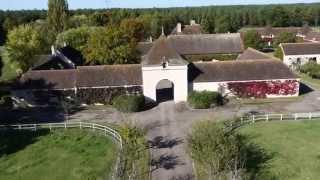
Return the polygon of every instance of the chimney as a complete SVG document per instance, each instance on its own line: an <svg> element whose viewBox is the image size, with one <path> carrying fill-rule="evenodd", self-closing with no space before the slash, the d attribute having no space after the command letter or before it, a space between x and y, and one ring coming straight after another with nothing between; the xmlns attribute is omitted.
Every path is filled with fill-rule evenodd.
<svg viewBox="0 0 320 180"><path fill-rule="evenodd" d="M54 55L55 55L56 51L55 53L55 48L53 44L51 47L51 54Z"/></svg>
<svg viewBox="0 0 320 180"><path fill-rule="evenodd" d="M181 33L182 31L182 27L181 23L177 23L177 28L176 26L177 32L177 33Z"/></svg>
<svg viewBox="0 0 320 180"><path fill-rule="evenodd" d="M190 25L193 26L191 25L196 25L196 21L194 20L190 20Z"/></svg>

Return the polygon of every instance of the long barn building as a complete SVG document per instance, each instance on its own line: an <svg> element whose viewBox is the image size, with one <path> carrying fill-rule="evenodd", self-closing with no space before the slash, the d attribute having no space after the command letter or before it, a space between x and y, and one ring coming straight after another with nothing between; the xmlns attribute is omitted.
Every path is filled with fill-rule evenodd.
<svg viewBox="0 0 320 180"><path fill-rule="evenodd" d="M189 93L193 91L217 91L225 95L245 97L267 98L270 97L287 97L299 95L299 77L292 72L289 68L280 61L258 51L251 49L244 50L241 38L239 33L229 34L181 34L166 36L163 33L156 41L148 43L140 44L142 55L142 59L141 64L119 65L85 66L79 66L75 69L63 70L33 70L26 73L22 76L16 88L15 95L22 97L29 97L36 96L33 92L48 92L50 91L70 94L75 96L85 103L103 102L102 103L110 102L113 97L120 94L143 94L147 100L154 101L158 101L173 99L175 102L186 101ZM192 56L199 57L211 55L229 55L231 54L241 55L237 60L219 61L190 61L187 57Z"/></svg>

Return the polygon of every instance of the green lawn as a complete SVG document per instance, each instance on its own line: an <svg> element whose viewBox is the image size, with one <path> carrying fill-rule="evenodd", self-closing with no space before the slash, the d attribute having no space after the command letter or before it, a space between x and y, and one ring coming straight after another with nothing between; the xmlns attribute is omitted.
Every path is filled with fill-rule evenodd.
<svg viewBox="0 0 320 180"><path fill-rule="evenodd" d="M301 79L302 83L303 81L304 83L312 88L317 89L315 90L320 90L320 79L314 79L307 75L308 74L299 73L299 75Z"/></svg>
<svg viewBox="0 0 320 180"><path fill-rule="evenodd" d="M29 131L22 131L0 132L0 179L11 180L21 179L26 180L28 179L33 180L51 180L70 179L74 180L81 179L109 179L113 171L116 159L117 159L117 147L112 140L103 136L90 131L75 129L71 129L67 130L56 130L50 133L49 131L43 130L35 132Z"/></svg>
<svg viewBox="0 0 320 180"><path fill-rule="evenodd" d="M260 167L258 172L259 176L257 179L304 180L312 180L319 179L320 175L320 120L316 121L292 122L263 122L245 126L241 130L242 134L248 135L249 141L261 147L268 157L258 165Z"/></svg>

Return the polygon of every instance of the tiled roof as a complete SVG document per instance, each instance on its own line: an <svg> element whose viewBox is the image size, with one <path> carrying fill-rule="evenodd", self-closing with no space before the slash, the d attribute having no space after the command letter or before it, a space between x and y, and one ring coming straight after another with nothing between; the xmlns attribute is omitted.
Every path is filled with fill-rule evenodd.
<svg viewBox="0 0 320 180"><path fill-rule="evenodd" d="M178 53L182 55L201 54L206 54L235 53L241 53L243 50L243 46L242 41L240 35L240 33L232 33L230 34L211 34L189 35L177 35L169 36L168 38Z"/></svg>
<svg viewBox="0 0 320 180"><path fill-rule="evenodd" d="M16 88L35 89L69 89L77 87L79 88L88 87L122 86L142 85L142 79L141 64L131 64L129 65L113 65L91 66L82 66L77 69L67 70L36 70L30 71L26 73L21 77L16 85Z"/></svg>
<svg viewBox="0 0 320 180"><path fill-rule="evenodd" d="M281 44L284 54L287 55L307 55L316 54L320 54L320 43L283 43Z"/></svg>
<svg viewBox="0 0 320 180"><path fill-rule="evenodd" d="M141 54L142 56L147 54L148 52L151 48L153 44L153 42L139 42L137 45L137 49Z"/></svg>
<svg viewBox="0 0 320 180"><path fill-rule="evenodd" d="M319 42L320 42L320 32L310 32L307 34L306 35L304 39L308 41Z"/></svg>
<svg viewBox="0 0 320 180"><path fill-rule="evenodd" d="M205 62L190 64L189 81L198 82L212 82L235 81L262 80L285 79L296 79L299 77L293 73L289 68L280 61L271 59L264 60L258 60L260 61L253 60L231 61L209 62Z"/></svg>
<svg viewBox="0 0 320 180"><path fill-rule="evenodd" d="M76 70L72 69L70 70L36 70L28 71L27 73L23 74L19 81L16 85L17 88L38 89L70 89L75 87L76 85Z"/></svg>
<svg viewBox="0 0 320 180"><path fill-rule="evenodd" d="M180 55L176 50L176 47L173 46L171 41L170 41L163 35L155 41L152 47L148 53L143 57L142 61L142 65L160 65L163 63L167 62L172 65L186 65L187 63Z"/></svg>
<svg viewBox="0 0 320 180"><path fill-rule="evenodd" d="M249 48L244 51L243 53L238 56L237 60L249 60L247 59L253 60L257 60L266 59L270 58L270 56L266 54L255 49L249 47Z"/></svg>
<svg viewBox="0 0 320 180"><path fill-rule="evenodd" d="M90 87L109 86L113 86L136 85L142 85L142 74L141 65L139 64L128 64L126 65L112 65L90 66L82 66L78 67L77 78L77 87Z"/></svg>

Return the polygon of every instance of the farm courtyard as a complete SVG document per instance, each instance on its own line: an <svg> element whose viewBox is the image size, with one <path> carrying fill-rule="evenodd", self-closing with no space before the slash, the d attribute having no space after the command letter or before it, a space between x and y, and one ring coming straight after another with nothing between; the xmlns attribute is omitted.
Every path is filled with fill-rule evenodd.
<svg viewBox="0 0 320 180"><path fill-rule="evenodd" d="M80 179L109 179L114 171L115 164L117 156L117 147L112 140L89 131L71 129L67 130L55 130L51 132L45 130L35 131L1 131L0 142L0 179L11 180L25 179L40 180L44 179L48 180L67 179L71 179L75 180Z"/></svg>

